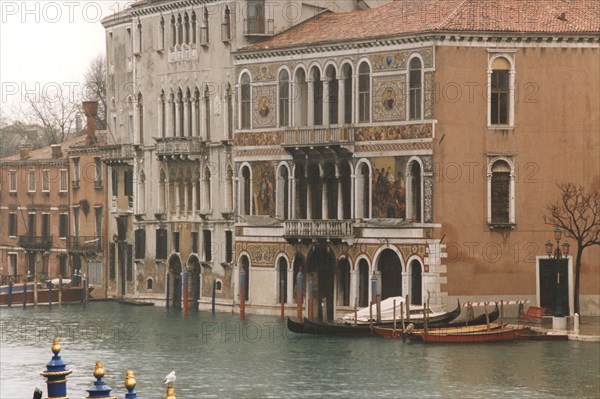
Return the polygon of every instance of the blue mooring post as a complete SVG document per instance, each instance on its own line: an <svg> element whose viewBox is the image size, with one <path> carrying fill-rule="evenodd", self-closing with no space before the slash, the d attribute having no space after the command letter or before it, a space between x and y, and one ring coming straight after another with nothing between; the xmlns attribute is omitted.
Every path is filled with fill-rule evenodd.
<svg viewBox="0 0 600 399"><path fill-rule="evenodd" d="M166 308L168 311L169 307L170 283L170 274L171 273L167 272L166 277Z"/></svg>
<svg viewBox="0 0 600 399"><path fill-rule="evenodd" d="M187 318L188 316L189 299L188 296L189 291L188 288L188 278L189 274L187 268L183 270L183 282L182 287L183 295L182 293L183 307L184 317Z"/></svg>
<svg viewBox="0 0 600 399"><path fill-rule="evenodd" d="M216 286L217 284L216 279L213 278L212 289L212 312L213 316L215 314L216 302Z"/></svg>
<svg viewBox="0 0 600 399"><path fill-rule="evenodd" d="M373 304L377 303L377 278L375 274L373 274L371 278L371 285L372 293L371 300L371 304Z"/></svg>
<svg viewBox="0 0 600 399"><path fill-rule="evenodd" d="M8 288L8 296L7 303L8 307L11 307L12 305L12 298L13 284L12 279L9 279Z"/></svg>
<svg viewBox="0 0 600 399"><path fill-rule="evenodd" d="M304 283L304 277L302 271L303 270L299 270L297 277L296 290L297 288L297 316L298 322L303 322L303 318L302 315L303 311L302 306L303 308Z"/></svg>
<svg viewBox="0 0 600 399"><path fill-rule="evenodd" d="M247 276L247 272L246 270L243 266L240 270L240 274L239 278L240 284L239 288L240 292L240 320L245 320L245 304L247 295L246 288Z"/></svg>
<svg viewBox="0 0 600 399"><path fill-rule="evenodd" d="M84 278L82 281L82 296L81 303L85 306L86 287L86 285L87 282Z"/></svg>
<svg viewBox="0 0 600 399"><path fill-rule="evenodd" d="M135 376L133 371L129 370L126 372L125 387L128 391L125 396L125 399L138 399L137 393L135 391L136 381Z"/></svg>
<svg viewBox="0 0 600 399"><path fill-rule="evenodd" d="M103 380L105 373L102 361L96 361L95 369L93 374L96 379L94 386L88 389L88 395L85 399L116 399L110 395L111 389Z"/></svg>
<svg viewBox="0 0 600 399"><path fill-rule="evenodd" d="M67 381L66 376L72 373L72 370L67 370L66 365L61 358L59 354L61 350L60 342L58 338L54 338L52 346L52 351L54 355L50 361L46 364L47 370L39 374L47 379L47 393L48 391L47 399L62 399L67 397Z"/></svg>
<svg viewBox="0 0 600 399"><path fill-rule="evenodd" d="M26 307L27 297L27 283L26 281L23 285L23 296L22 301L23 309L27 308Z"/></svg>

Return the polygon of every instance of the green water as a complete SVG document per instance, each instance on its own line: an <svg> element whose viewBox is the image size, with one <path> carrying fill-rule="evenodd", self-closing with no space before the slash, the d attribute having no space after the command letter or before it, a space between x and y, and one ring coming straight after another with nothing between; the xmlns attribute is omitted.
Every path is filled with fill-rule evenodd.
<svg viewBox="0 0 600 399"><path fill-rule="evenodd" d="M0 351L0 399L30 399L35 387L47 388L40 374L51 357L51 340L56 335L61 337L63 359L74 373L69 377L68 392L70 398L84 398L94 379L92 375L96 360L103 360L107 374L105 380L112 388L114 397L123 398L126 391L123 386L126 369L136 372L138 394L142 399L162 398L164 394L163 377L173 370L177 373L176 390L178 399L219 398L435 398L600 398L600 345L596 343L568 342L525 342L469 345L431 345L388 340L381 338L330 338L298 335L287 332L284 323L277 318L250 315L241 323L238 315L227 314L191 313L186 321L180 312L151 307L133 307L104 302L91 304L85 309L79 305L30 307L24 311L19 307L0 309L1 344Z"/></svg>

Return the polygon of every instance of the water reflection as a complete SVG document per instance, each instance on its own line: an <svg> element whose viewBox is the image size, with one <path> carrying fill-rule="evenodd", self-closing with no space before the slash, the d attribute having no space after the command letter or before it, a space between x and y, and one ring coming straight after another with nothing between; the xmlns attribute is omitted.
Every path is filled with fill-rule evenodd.
<svg viewBox="0 0 600 399"><path fill-rule="evenodd" d="M116 397L122 397L125 391L123 384L126 368L135 370L138 382L137 391L142 398L162 397L164 393L162 378L172 370L177 372L177 394L179 398L366 398L395 398L434 397L453 398L483 397L496 398L517 397L521 398L598 397L600 348L599 344L566 342L526 342L485 345L427 345L386 340L377 338L347 339L296 335L288 332L284 323L275 318L248 315L246 322L239 322L236 314L192 314L185 321L180 313L158 308L121 306L111 303L92 303L86 310L77 305L32 308L1 309L1 371L0 397L4 399L29 399L35 386L46 387L39 373L50 358L51 339L56 334L62 338L62 356L74 372L69 379L69 397L82 397L93 381L92 373L95 360L103 359L107 373L105 378Z"/></svg>

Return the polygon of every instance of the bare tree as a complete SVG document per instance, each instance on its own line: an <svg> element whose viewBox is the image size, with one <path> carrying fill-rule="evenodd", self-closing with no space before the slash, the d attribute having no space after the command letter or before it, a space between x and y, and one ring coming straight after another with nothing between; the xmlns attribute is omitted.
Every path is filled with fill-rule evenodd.
<svg viewBox="0 0 600 399"><path fill-rule="evenodd" d="M98 101L98 110L97 125L99 129L106 129L107 125L107 111L106 88L107 71L106 68L106 60L104 56L100 55L92 60L84 77L84 99L90 101Z"/></svg>
<svg viewBox="0 0 600 399"><path fill-rule="evenodd" d="M43 145L50 145L60 143L68 138L75 128L77 114L81 112L79 103L74 97L76 93L58 89L33 96L27 97L27 108L24 112L24 119L30 124L39 125L42 130L41 135L44 141Z"/></svg>
<svg viewBox="0 0 600 399"><path fill-rule="evenodd" d="M544 216L545 223L550 225L557 226L564 230L567 237L573 238L577 243L575 285L575 312L579 313L580 309L579 302L580 277L582 253L588 247L596 245L600 245L600 191L593 191L587 192L584 186L570 183L557 184L561 194L561 199L557 202L548 204Z"/></svg>

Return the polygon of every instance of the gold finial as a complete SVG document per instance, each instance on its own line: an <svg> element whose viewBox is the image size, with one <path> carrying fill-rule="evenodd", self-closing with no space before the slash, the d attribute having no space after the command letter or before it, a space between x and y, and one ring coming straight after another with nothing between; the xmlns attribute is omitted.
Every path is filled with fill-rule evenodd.
<svg viewBox="0 0 600 399"><path fill-rule="evenodd" d="M175 388L171 386L170 385L167 389L165 399L176 399Z"/></svg>
<svg viewBox="0 0 600 399"><path fill-rule="evenodd" d="M103 378L105 374L105 371L103 367L103 362L101 361L96 361L96 363L94 373L93 375L98 379Z"/></svg>
<svg viewBox="0 0 600 399"><path fill-rule="evenodd" d="M134 389L136 385L136 381L134 373L132 370L127 370L126 373L125 383L125 387L129 390L130 390Z"/></svg>
<svg viewBox="0 0 600 399"><path fill-rule="evenodd" d="M51 348L52 352L56 355L61 351L61 345L60 347L59 337L58 339L57 337L53 339L53 343Z"/></svg>

